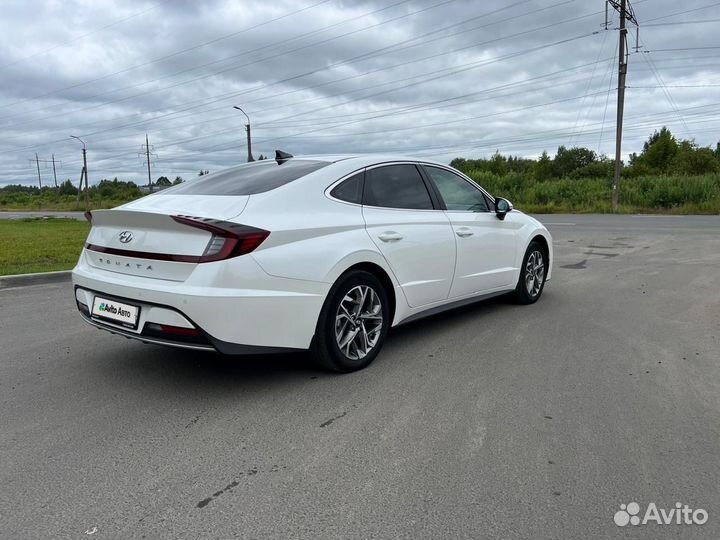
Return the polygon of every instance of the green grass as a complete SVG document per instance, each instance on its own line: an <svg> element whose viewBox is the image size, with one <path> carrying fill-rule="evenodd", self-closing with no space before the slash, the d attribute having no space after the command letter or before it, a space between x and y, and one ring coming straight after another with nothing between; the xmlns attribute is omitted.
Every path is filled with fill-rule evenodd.
<svg viewBox="0 0 720 540"><path fill-rule="evenodd" d="M70 220L0 220L0 275L71 269L76 262L89 229L89 223ZM501 176L472 169L464 171L491 193L509 199L518 209L531 213L608 213L612 211L611 203L612 181L608 178L564 178L539 181L526 174L511 173ZM694 176L673 175L630 178L622 179L620 213L720 214L720 173ZM76 197L45 194L38 196L14 194L0 196L0 210L84 210L84 200L78 208ZM112 207L127 201L99 197L99 193L90 200L93 208Z"/></svg>
<svg viewBox="0 0 720 540"><path fill-rule="evenodd" d="M65 270L74 268L90 228L88 222L62 219L24 219L22 220L0 220L0 275L6 275Z"/></svg>
<svg viewBox="0 0 720 540"><path fill-rule="evenodd" d="M6 195L0 194L0 212L5 211L85 211L85 201L83 197L78 204L76 196L63 195L37 196L23 194L17 195ZM90 209L112 208L128 202L137 197L113 198L104 198L97 196L90 199L89 204Z"/></svg>
<svg viewBox="0 0 720 540"><path fill-rule="evenodd" d="M532 213L611 213L612 180L607 178L565 178L540 181L515 173L499 176L488 173L469 170L467 174L494 195L507 198L519 209ZM720 214L720 173L695 176L661 176L630 178L622 178L620 193L620 213Z"/></svg>

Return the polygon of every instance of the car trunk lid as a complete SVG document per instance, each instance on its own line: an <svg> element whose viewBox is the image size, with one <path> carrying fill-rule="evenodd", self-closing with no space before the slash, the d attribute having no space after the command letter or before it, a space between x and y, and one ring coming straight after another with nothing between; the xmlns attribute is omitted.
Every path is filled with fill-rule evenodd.
<svg viewBox="0 0 720 540"><path fill-rule="evenodd" d="M229 197L173 195L163 196L159 195L144 198L111 210L95 210L91 214L92 226L85 248L88 262L91 266L107 271L149 278L177 281L184 281L198 264L207 260L205 256L214 245L221 247L224 239L222 230L213 228L209 223L229 224L226 220L241 214L249 198L245 196Z"/></svg>

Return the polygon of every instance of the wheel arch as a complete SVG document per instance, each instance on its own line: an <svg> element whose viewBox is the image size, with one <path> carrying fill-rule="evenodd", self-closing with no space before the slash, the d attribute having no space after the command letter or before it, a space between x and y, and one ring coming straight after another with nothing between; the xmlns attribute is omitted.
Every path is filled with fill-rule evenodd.
<svg viewBox="0 0 720 540"><path fill-rule="evenodd" d="M523 252L524 253L532 242L536 241L543 247L547 260L547 270L546 281L550 280L553 261L552 239L547 232L541 229L531 234Z"/></svg>
<svg viewBox="0 0 720 540"><path fill-rule="evenodd" d="M339 281L345 274L352 271L359 270L367 272L375 276L380 281L384 288L389 301L390 317L391 325L395 316L397 305L397 299L395 293L395 287L392 280L384 268L375 263L367 261L356 263L346 269L338 278Z"/></svg>

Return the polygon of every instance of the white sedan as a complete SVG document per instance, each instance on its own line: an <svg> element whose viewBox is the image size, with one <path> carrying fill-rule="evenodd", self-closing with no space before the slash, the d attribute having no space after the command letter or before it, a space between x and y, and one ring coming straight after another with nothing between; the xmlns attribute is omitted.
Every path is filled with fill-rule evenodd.
<svg viewBox="0 0 720 540"><path fill-rule="evenodd" d="M276 159L254 162L198 178L113 209L95 211L88 217L93 225L73 275L76 303L85 320L96 327L146 342L234 355L310 349L323 367L343 372L364 368L378 355L390 327L447 309L510 292L520 304L537 302L550 275L553 256L551 236L540 222L518 211L505 199L495 198L463 174L446 165L424 160L372 155L294 157L278 151Z"/></svg>

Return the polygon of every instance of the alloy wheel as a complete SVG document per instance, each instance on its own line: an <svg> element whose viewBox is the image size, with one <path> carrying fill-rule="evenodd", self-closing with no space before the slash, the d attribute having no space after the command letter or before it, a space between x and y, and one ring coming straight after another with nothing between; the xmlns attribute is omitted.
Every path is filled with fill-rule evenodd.
<svg viewBox="0 0 720 540"><path fill-rule="evenodd" d="M376 345L379 341L383 325L382 305L379 296L373 288L367 285L358 285L349 290L344 296L337 309L335 323L335 335L337 344L340 350L348 359L359 360L365 357Z"/></svg>
<svg viewBox="0 0 720 540"><path fill-rule="evenodd" d="M541 251L535 250L530 255L527 260L525 268L525 282L527 293L533 298L539 294L542 287L545 273L544 259Z"/></svg>

